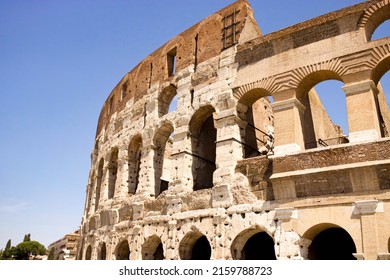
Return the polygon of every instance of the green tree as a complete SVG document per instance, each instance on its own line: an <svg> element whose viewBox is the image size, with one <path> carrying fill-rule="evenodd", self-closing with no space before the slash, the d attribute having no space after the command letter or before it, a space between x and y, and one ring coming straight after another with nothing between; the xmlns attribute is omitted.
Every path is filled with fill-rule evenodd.
<svg viewBox="0 0 390 280"><path fill-rule="evenodd" d="M16 259L21 260L25 260L29 259L30 256L43 255L47 252L44 246L40 243L36 241L26 241L21 243L20 243L15 247L15 251Z"/></svg>
<svg viewBox="0 0 390 280"><path fill-rule="evenodd" d="M23 241L23 242L30 241L31 241L31 237L30 239L31 235L29 232L29 234L25 234Z"/></svg>
<svg viewBox="0 0 390 280"><path fill-rule="evenodd" d="M5 248L2 252L1 256L0 257L1 260L8 260L12 259L12 258L14 251L14 247L11 247L11 240L10 238L6 244Z"/></svg>
<svg viewBox="0 0 390 280"><path fill-rule="evenodd" d="M48 260L54 260L54 247L52 247L49 252L48 256Z"/></svg>

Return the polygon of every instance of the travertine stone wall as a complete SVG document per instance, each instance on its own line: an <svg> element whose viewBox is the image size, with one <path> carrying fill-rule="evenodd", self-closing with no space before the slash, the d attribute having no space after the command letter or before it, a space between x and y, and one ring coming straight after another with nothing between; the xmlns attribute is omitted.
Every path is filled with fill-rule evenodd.
<svg viewBox="0 0 390 280"><path fill-rule="evenodd" d="M390 16L390 2L386 0L372 0L301 23L267 35L262 35L256 24L248 1L240 0L207 18L171 40L149 56L119 82L104 104L99 118L86 195L85 211L82 220L77 259L378 259L389 259L390 185L389 111L379 80L390 68L390 37L372 41L371 33ZM342 81L346 99L349 136L332 122L313 87L318 83L330 79Z"/></svg>

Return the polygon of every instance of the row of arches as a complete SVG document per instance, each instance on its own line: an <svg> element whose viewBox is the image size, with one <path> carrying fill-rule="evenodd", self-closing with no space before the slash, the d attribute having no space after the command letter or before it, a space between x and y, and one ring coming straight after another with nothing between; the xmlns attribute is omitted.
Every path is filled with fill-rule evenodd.
<svg viewBox="0 0 390 280"><path fill-rule="evenodd" d="M244 124L240 124L241 128L242 157L247 158L258 156L272 148L269 142L274 140L272 133L274 123L270 96L265 90L253 89L242 96L239 101L239 115ZM328 71L319 71L306 78L314 81L301 94L299 100L306 108L302 115L302 131L305 149L344 143L348 143L348 137L341 128L330 119L321 104L317 92L313 90L313 86L336 77L340 86L342 78L334 72ZM216 150L217 130L214 117L215 110L213 106L206 105L195 112L189 123L189 132L191 148L193 191L213 187L213 174L216 169ZM172 177L172 171L171 160L173 143L174 125L166 120L157 131L153 139L154 149L153 161L154 181L154 189L152 195L157 196L167 189ZM96 173L92 172L92 189L89 194L88 203L88 212L94 199L94 210L98 208L104 172L107 172L107 186L108 190L107 199L114 198L119 165L119 151L117 147L112 147L108 162L105 165L104 158L100 159ZM121 171L127 173L127 194L136 194L142 169L141 162L143 143L141 134L137 134L130 141L125 158L125 168ZM390 135L381 114L377 118L382 119L381 134L382 138ZM380 104L377 99L378 111L385 110L389 111L387 104ZM345 104L345 96L342 102L336 102ZM347 115L345 107L344 113ZM267 149L263 149L268 145Z"/></svg>
<svg viewBox="0 0 390 280"><path fill-rule="evenodd" d="M300 132L303 136L302 150L345 143L349 142L348 131L350 115L344 93L333 95L326 94L326 98L321 98L316 89L320 85L326 83L325 88L331 83L335 82L339 90L347 82L342 69L337 63L326 70L315 71L302 78L296 86L295 98L305 108L300 113ZM241 144L241 150L242 158L249 158L265 154L285 136L278 133L274 136L274 126L280 125L284 119L274 121L274 93L263 88L257 87L249 90L237 98L236 111L241 121L236 125L239 126L241 139L237 139ZM112 199L115 195L118 176L122 163L125 165L126 180L122 185L127 185L127 194L136 194L142 172L141 160L144 147L142 134L136 134L131 140L127 148L127 155L120 155L119 147L112 147L107 161L103 156L98 162L96 170L92 171L91 180L87 198L87 213L92 209L97 210L101 197L103 183L107 183L105 198ZM217 110L211 105L205 105L197 110L193 115L188 125L188 132L191 139L192 177L193 191L213 187L213 174L217 167L216 154L217 129L215 123L214 114ZM154 177L154 189L151 195L156 196L167 189L172 177L170 162L173 142L172 138L175 128L171 122L167 121L156 131L153 141L154 149L153 163ZM380 137L389 137L390 123L390 111L385 98L386 92L382 88L383 77L390 67L390 57L379 60L376 66L371 72L371 80L380 94L374 95L373 106L377 113ZM175 109L171 105L177 105L177 91L175 85L169 85L162 90L158 97L158 114L160 118ZM341 116L342 122L335 121L329 112L337 105L336 120ZM330 101L328 106L321 105ZM325 90L332 91L332 86ZM290 137L294 132L288 133ZM377 21L375 27L379 26Z"/></svg>
<svg viewBox="0 0 390 280"><path fill-rule="evenodd" d="M353 240L347 231L337 225L329 224L321 224L312 228L322 228L322 230L317 232L313 237L311 244L307 249L308 252L305 258L311 260L355 260L356 247ZM275 260L279 257L275 249L284 244L276 246L273 238L267 232L256 229L248 229L243 231L234 239L230 248L232 259L239 260ZM207 237L200 232L190 232L184 236L179 245L179 258L182 260L209 260L212 255L212 247ZM148 238L144 243L141 250L143 260L165 260L164 246L159 237L154 235ZM120 260L129 260L131 252L128 240L122 240L117 245L113 253L113 259ZM104 242L97 245L97 260L103 260L108 259L107 250L107 246ZM86 261L92 259L92 246L90 245L86 248L85 257Z"/></svg>

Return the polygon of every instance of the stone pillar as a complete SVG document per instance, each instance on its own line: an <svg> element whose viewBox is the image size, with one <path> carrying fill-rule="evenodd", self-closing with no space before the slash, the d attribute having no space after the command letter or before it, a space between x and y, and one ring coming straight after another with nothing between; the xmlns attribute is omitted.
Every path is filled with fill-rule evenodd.
<svg viewBox="0 0 390 280"><path fill-rule="evenodd" d="M292 224L291 219L293 219L294 212L294 208L291 207L287 208L275 208L275 215L274 219L276 224L276 229L274 238L275 240L275 250L276 256L278 260L297 259L302 259L300 247L299 243L300 237L297 233L292 230Z"/></svg>
<svg viewBox="0 0 390 280"><path fill-rule="evenodd" d="M212 255L211 258L214 259L218 259L225 260L232 259L232 257L230 249L227 245L228 242L226 234L226 229L227 217L226 212L221 207L219 210L218 208L218 213L213 217L213 221L215 232L215 236L213 241L214 243L214 248L216 248L212 251Z"/></svg>
<svg viewBox="0 0 390 280"><path fill-rule="evenodd" d="M128 194L128 182L129 178L128 165L128 152L126 147L121 147L118 154L118 164L117 177L116 181L114 198L118 198L116 197L122 198L126 197Z"/></svg>
<svg viewBox="0 0 390 280"><path fill-rule="evenodd" d="M378 204L379 204L377 200L366 200L362 201L355 201L355 213L360 215L361 222L362 240L362 245L363 251L361 255L358 251L356 255L360 255L366 260L376 260L378 257L378 235L377 228L376 215L375 215L378 210Z"/></svg>
<svg viewBox="0 0 390 280"><path fill-rule="evenodd" d="M352 143L364 141L369 141L377 139L381 137L381 133L377 100L378 89L372 80L369 80L359 82L345 85L343 89L346 94L346 101L348 117L349 137L349 141Z"/></svg>
<svg viewBox="0 0 390 280"><path fill-rule="evenodd" d="M108 201L108 190L109 170L108 166L109 168L110 159L111 155L110 154L106 156L105 155L104 161L102 178L101 179L100 194L99 205L102 205L107 199Z"/></svg>
<svg viewBox="0 0 390 280"><path fill-rule="evenodd" d="M154 162L155 146L151 144L141 147L141 159L139 177L138 185L137 190L137 194L148 196L155 196L155 185Z"/></svg>
<svg viewBox="0 0 390 280"><path fill-rule="evenodd" d="M172 180L169 184L169 188L174 192L183 192L181 191L190 192L193 190L192 157L192 153L191 146L192 148L191 139L187 127L181 127L176 130L174 135L173 148L171 158L171 162L172 170L171 176Z"/></svg>
<svg viewBox="0 0 390 280"><path fill-rule="evenodd" d="M213 184L214 186L212 194L213 195L212 204L214 208L225 207L231 206L233 202L233 198L230 189L233 183L236 165L238 160L243 158L240 133L240 129L238 123L240 121L238 117L232 114L232 110L226 117L226 112L219 113L215 120L215 125L217 130L216 153L216 162L217 168L213 175Z"/></svg>
<svg viewBox="0 0 390 280"><path fill-rule="evenodd" d="M85 204L85 217L89 217L93 212L92 208L94 207L94 202L93 204L94 199L95 187L96 187L95 178L90 178L90 183L88 184L87 199L86 203Z"/></svg>
<svg viewBox="0 0 390 280"><path fill-rule="evenodd" d="M273 108L274 115L275 137L275 147L274 149L275 155L283 155L301 151L305 149L302 125L303 114L305 109L305 106L301 104L299 100L293 97L293 98L276 102L272 104Z"/></svg>
<svg viewBox="0 0 390 280"><path fill-rule="evenodd" d="M179 258L179 250L178 248L179 244L175 241L176 239L176 234L177 230L176 229L177 225L177 221L175 220L170 220L168 223L168 239L166 242L165 259L168 260L178 260Z"/></svg>

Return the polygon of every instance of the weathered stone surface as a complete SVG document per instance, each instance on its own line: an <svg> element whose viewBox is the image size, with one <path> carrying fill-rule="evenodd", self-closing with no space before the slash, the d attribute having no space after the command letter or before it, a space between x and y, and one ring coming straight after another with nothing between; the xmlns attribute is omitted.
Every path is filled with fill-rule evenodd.
<svg viewBox="0 0 390 280"><path fill-rule="evenodd" d="M301 23L267 35L262 35L256 24L248 0L240 0L212 15L171 40L149 56L125 76L112 91L104 104L99 118L86 195L86 204L81 226L77 259L316 259L327 258L388 259L390 231L390 164L389 113L379 81L389 68L390 52L390 37L370 41L372 33L382 22L390 17L390 3L386 0L372 0ZM329 79L342 80L346 99L349 135L344 136L340 128L329 117L318 95L312 88L318 83ZM330 256L321 251L324 247L335 248ZM177 104L175 109L170 108L174 99ZM229 34L235 31L236 41Z"/></svg>

